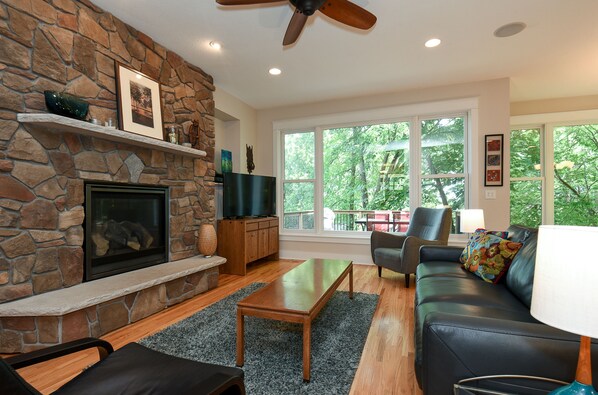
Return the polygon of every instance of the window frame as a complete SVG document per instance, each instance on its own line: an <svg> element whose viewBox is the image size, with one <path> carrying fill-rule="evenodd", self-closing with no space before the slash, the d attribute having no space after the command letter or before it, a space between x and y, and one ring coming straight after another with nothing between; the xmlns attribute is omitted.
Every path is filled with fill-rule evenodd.
<svg viewBox="0 0 598 395"><path fill-rule="evenodd" d="M316 178L314 208L315 229L302 231L280 228L281 236L291 236L290 240L300 241L304 235L311 241L314 236L319 237L318 241L326 242L326 237L339 238L352 238L369 239L370 232L323 230L323 209L322 204L323 182L322 178L323 154L323 141L321 137L324 130L336 128L400 122L410 122L409 148L410 152L410 167L409 171L410 185L418 185L418 188L410 188L410 210L414 210L420 202L422 177L420 164L421 158L421 120L430 119L464 117L464 127L463 150L464 154L463 173L437 175L433 177L463 178L465 191L464 208L468 208L471 201L477 197L477 192L472 190L470 181L482 173L471 166L472 160L480 155L473 149L480 141L478 130L478 97L459 99L355 111L346 113L328 114L272 122L274 143L273 150L275 177L282 177L284 173L284 133L316 130ZM281 203L276 206L282 224L283 210L282 182L278 182L277 200ZM417 139L410 135L417 132ZM461 235L450 235L459 239Z"/></svg>

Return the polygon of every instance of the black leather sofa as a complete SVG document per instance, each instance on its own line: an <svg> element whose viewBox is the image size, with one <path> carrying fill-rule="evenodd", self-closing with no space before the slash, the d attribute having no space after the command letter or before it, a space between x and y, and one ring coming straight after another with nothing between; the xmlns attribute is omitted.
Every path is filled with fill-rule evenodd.
<svg viewBox="0 0 598 395"><path fill-rule="evenodd" d="M473 274L462 269L459 258L463 248L446 246L423 246L420 251L420 263L416 271L415 322L415 368L417 380L425 395L453 394L453 384L465 378L493 375L526 375L544 377L570 382L574 380L579 348L579 337L543 324L532 317L530 311L537 240L537 229L513 225L508 228L510 239L524 244L514 259L507 273L499 284L488 283ZM536 388L546 388L535 380L490 380L483 383L486 387L518 394L537 394ZM598 362L598 343L592 339L592 359ZM593 370L593 382L598 383L598 369ZM563 262L563 270L570 270L571 262Z"/></svg>

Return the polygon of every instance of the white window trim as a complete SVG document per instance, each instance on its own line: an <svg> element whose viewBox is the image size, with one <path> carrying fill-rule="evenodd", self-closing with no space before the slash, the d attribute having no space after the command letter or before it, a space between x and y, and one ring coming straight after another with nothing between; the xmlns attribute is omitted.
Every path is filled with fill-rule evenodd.
<svg viewBox="0 0 598 395"><path fill-rule="evenodd" d="M478 156L471 147L475 147L479 140L478 133L478 97L404 105L340 113L326 114L283 120L277 120L273 122L273 142L274 174L281 182L277 183L282 186L283 139L281 137L284 132L315 131L341 127L374 124L401 122L409 121L412 128L421 129L420 120L438 117L459 116L466 115L464 142L464 169L470 170L461 176L465 181L466 194L464 203L465 207L469 207L469 203L476 192L470 186L470 179L478 173L470 165ZM299 230L280 229L281 240L294 240L298 238L302 240L312 240L317 237L321 242L336 242L340 239L369 239L371 232L323 231L321 221L321 210L322 182L316 175L314 220L315 230ZM410 162L410 176L421 185L421 169L419 161ZM410 151L419 159L420 147L420 134L416 133L417 139L410 138ZM323 147L316 137L316 172L320 171L323 159L321 153ZM277 212L282 224L283 212L282 187L277 187ZM420 188L410 188L410 206L420 201ZM451 235L451 239L461 240L460 235ZM451 177L458 177L458 174L450 174Z"/></svg>
<svg viewBox="0 0 598 395"><path fill-rule="evenodd" d="M415 185L420 185L416 188L409 188L409 200L410 210L413 210L412 206L421 201L421 185L422 181L421 166L421 118L412 115L410 125L409 148L409 183L411 187L411 180L413 180ZM413 159L417 157L417 161Z"/></svg>
<svg viewBox="0 0 598 395"><path fill-rule="evenodd" d="M405 119L413 117L415 113L421 118L427 118L436 116L442 114L464 112L478 108L478 98L466 98L462 99L414 104L348 112L305 117L285 120L273 121L273 131L275 135L284 130L288 131L295 130L299 131L308 130L313 130L315 125L325 128L329 128L344 124L360 124L383 123L387 120Z"/></svg>

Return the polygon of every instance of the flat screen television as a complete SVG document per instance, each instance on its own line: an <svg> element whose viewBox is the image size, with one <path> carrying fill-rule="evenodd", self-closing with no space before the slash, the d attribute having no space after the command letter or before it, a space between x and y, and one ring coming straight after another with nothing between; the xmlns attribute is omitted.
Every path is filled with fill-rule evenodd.
<svg viewBox="0 0 598 395"><path fill-rule="evenodd" d="M228 172L223 175L223 217L228 218L252 217L271 216L276 215L276 177L243 174Z"/></svg>

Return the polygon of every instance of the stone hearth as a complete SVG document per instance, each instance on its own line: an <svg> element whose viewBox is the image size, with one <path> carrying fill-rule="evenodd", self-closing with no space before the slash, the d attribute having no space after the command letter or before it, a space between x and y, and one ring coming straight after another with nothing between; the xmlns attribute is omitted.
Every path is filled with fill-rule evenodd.
<svg viewBox="0 0 598 395"><path fill-rule="evenodd" d="M0 304L0 314L3 330L0 339L0 351L6 353L15 353L24 352L89 336L98 337L113 330L137 321L206 291L215 288L218 283L218 266L224 263L226 259L219 257L204 258L198 257L180 260L84 283L41 295Z"/></svg>

